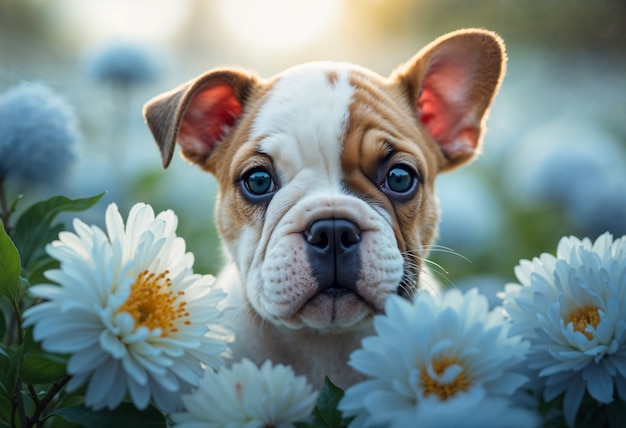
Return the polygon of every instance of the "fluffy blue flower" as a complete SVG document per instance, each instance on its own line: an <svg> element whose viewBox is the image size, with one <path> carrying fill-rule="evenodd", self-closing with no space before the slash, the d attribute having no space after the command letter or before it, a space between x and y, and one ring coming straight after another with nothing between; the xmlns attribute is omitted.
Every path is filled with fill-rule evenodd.
<svg viewBox="0 0 626 428"><path fill-rule="evenodd" d="M158 68L153 58L149 55L147 51L138 46L124 43L116 43L106 46L92 56L88 65L88 71L91 76L100 81L109 82L121 85L132 85L150 82L156 78L158 73Z"/></svg>
<svg viewBox="0 0 626 428"><path fill-rule="evenodd" d="M528 359L528 366L539 378L545 401L550 401L563 394L563 412L568 425L574 426L580 405L586 392L598 403L610 404L617 396L626 401L626 236L614 241L608 232L592 243L589 239L580 240L574 237L564 238L559 242L556 257L550 254L544 254L530 261L523 259L514 271L521 284L507 284L503 304L513 321L511 333L520 334L531 343Z"/></svg>
<svg viewBox="0 0 626 428"><path fill-rule="evenodd" d="M364 338L361 348L351 353L349 365L367 377L364 381L347 389L338 407L346 417L355 417L350 426L354 428L425 426L450 427L536 427L539 422L534 410L518 405L514 395L527 380L520 367L528 346L519 336L509 335L509 323L505 320L501 308L490 310L486 298L473 289L464 294L455 289L444 292L440 300L425 291L418 291L411 302L394 295L387 300L384 315L375 316L374 323L377 335Z"/></svg>
<svg viewBox="0 0 626 428"><path fill-rule="evenodd" d="M561 119L536 128L530 132L521 147L511 156L506 168L509 193L512 197L521 198L521 202L541 202L555 203L563 207L581 234L595 236L607 231L617 235L626 234L626 224L623 220L626 215L626 197L623 190L626 186L626 175L623 168L626 156L617 136L591 124Z"/></svg>
<svg viewBox="0 0 626 428"><path fill-rule="evenodd" d="M9 178L17 178L30 182L43 182L53 184L62 178L76 158L75 150L79 137L76 118L72 110L64 100L44 84L24 82L10 89L0 97L0 179Z"/></svg>

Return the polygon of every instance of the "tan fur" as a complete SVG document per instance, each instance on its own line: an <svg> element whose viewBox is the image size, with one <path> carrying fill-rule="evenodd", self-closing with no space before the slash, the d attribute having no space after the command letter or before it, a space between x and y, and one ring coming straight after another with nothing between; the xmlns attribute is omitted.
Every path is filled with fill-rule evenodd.
<svg viewBox="0 0 626 428"><path fill-rule="evenodd" d="M425 278L422 266L437 230L438 210L434 187L435 175L468 162L479 153L488 109L503 77L506 58L502 41L493 33L482 30L460 30L437 39L386 78L359 67L350 68L350 85L354 88L341 153L342 186L348 194L331 200L326 211L324 198L309 200L306 186L292 190L292 197L280 207L273 206L271 222L266 218L268 206L251 202L241 193L241 176L252 167L264 166L268 171L274 171L274 159L258 150L266 136L251 138L254 121L282 75L266 80L241 70L223 69L210 72L148 102L143 111L161 152L164 167L169 165L176 142L181 145L183 156L217 178L219 186L216 214L218 229L234 262L225 268L217 282L230 293L225 305L231 312L232 326L237 338L231 349L235 359L247 357L261 364L265 359L293 366L297 373L306 374L315 385L321 385L325 375L344 388L362 378L346 365L349 355L372 330L371 318L381 313L388 290L378 290L362 272L359 279L362 295L333 300L331 321L339 323L339 327L303 328L302 319L319 319L320 325L327 325L328 302L315 295L295 313L282 316L259 313L246 293L259 279L249 277L251 267L265 260L274 229L291 213L303 209L300 204L313 204L290 226L301 236L310 215L314 221L325 216L348 219L363 228L363 240L371 254L376 253L378 240L392 238L404 262L398 293L409 298L419 284L430 286L433 279ZM419 172L420 187L415 196L405 201L389 198L379 186L381 168L400 162ZM326 72L325 80L332 89L340 84L340 73L331 70ZM302 278L313 277L307 266L293 264L293 275ZM312 287L287 281L280 293L295 293L294 287ZM204 109L214 105L219 106L218 117L202 116ZM376 225L384 216L389 232L377 229ZM361 213L378 217L372 220L358 218ZM364 316L361 321L350 325L355 315ZM448 115L441 119L435 114L440 111ZM376 265L362 271L376 272ZM363 201L375 209L365 210ZM252 240L259 247L247 248Z"/></svg>

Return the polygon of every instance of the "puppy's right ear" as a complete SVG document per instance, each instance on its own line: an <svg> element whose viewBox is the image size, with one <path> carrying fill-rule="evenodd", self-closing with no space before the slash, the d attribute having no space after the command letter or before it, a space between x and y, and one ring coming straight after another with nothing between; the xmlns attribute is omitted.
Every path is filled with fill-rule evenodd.
<svg viewBox="0 0 626 428"><path fill-rule="evenodd" d="M201 166L205 163L216 146L224 139L243 111L244 105L257 81L256 77L245 72L229 69L212 71L148 101L144 106L143 115L159 147L164 168L169 167L177 141L181 147L183 156L190 161Z"/></svg>

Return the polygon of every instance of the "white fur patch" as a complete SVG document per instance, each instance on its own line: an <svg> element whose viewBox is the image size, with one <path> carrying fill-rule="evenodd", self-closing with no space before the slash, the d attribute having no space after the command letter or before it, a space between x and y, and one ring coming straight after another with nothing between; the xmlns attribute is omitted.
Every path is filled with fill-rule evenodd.
<svg viewBox="0 0 626 428"><path fill-rule="evenodd" d="M349 67L334 63L313 63L291 68L284 73L276 83L254 122L252 129L251 139L262 137L260 151L271 156L285 182L290 181L300 172L306 169L315 171L317 184L337 186L341 181L342 172L340 159L344 134L349 115L349 108L354 90L349 81Z"/></svg>

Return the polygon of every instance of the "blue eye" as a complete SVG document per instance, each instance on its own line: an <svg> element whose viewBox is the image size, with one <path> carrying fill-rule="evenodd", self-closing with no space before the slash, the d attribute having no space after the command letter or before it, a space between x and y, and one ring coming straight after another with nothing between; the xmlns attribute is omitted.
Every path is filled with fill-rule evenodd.
<svg viewBox="0 0 626 428"><path fill-rule="evenodd" d="M243 176L242 181L243 186L248 193L252 196L260 196L267 195L275 191L276 187L274 181L268 171L264 169L254 169Z"/></svg>
<svg viewBox="0 0 626 428"><path fill-rule="evenodd" d="M415 175L404 166L397 166L390 169L386 176L385 183L386 187L393 192L398 193L405 193L412 189L415 179Z"/></svg>
<svg viewBox="0 0 626 428"><path fill-rule="evenodd" d="M388 168L379 170L379 184L381 191L385 193L388 197L399 202L407 201L414 197L418 190L421 179L418 173L411 166L401 163L397 163Z"/></svg>

